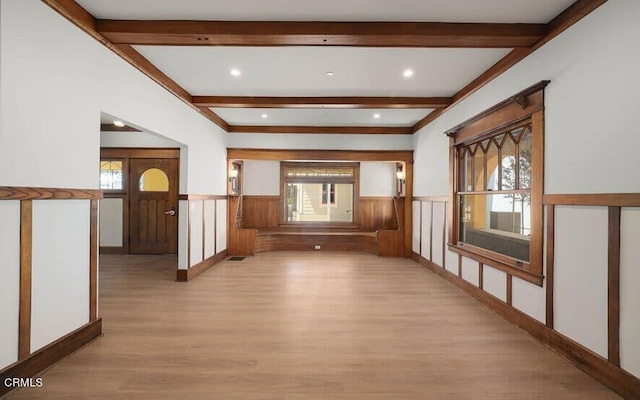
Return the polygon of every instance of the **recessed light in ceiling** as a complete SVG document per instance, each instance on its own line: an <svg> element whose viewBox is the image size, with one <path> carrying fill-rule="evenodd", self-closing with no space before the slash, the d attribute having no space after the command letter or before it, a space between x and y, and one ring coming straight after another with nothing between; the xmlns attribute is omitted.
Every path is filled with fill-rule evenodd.
<svg viewBox="0 0 640 400"><path fill-rule="evenodd" d="M230 70L230 74L235 77L239 77L241 75L241 71L238 68L234 68Z"/></svg>
<svg viewBox="0 0 640 400"><path fill-rule="evenodd" d="M268 116L266 113L263 113L261 116L261 118L265 119L269 117Z"/></svg>
<svg viewBox="0 0 640 400"><path fill-rule="evenodd" d="M403 71L403 75L405 78L409 78L413 76L414 75L414 71L411 69L406 69Z"/></svg>
<svg viewBox="0 0 640 400"><path fill-rule="evenodd" d="M124 127L125 125L122 121L118 120L114 120L113 123L116 127Z"/></svg>
<svg viewBox="0 0 640 400"><path fill-rule="evenodd" d="M326 73L326 77L327 76L331 77L334 76L334 72L332 71L327 71Z"/></svg>
<svg viewBox="0 0 640 400"><path fill-rule="evenodd" d="M380 119L381 117L382 116L378 113L375 113L373 116L374 119Z"/></svg>

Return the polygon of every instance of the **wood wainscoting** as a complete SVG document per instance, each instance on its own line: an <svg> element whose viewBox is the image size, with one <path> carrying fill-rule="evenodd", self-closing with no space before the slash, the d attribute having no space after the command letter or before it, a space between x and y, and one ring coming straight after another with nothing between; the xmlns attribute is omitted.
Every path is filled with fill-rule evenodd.
<svg viewBox="0 0 640 400"><path fill-rule="evenodd" d="M405 202L404 198L381 197L360 197L358 208L359 226L347 228L298 227L284 226L280 223L282 201L280 196L238 196L231 199L229 205L229 255L253 255L258 252L284 250L358 251L385 256L403 257L404 253L404 214Z"/></svg>
<svg viewBox="0 0 640 400"><path fill-rule="evenodd" d="M20 201L19 272L18 336L17 361L0 371L3 382L6 377L33 377L58 361L102 334L101 320L98 316L98 303L97 298L98 274L98 200L102 198L101 190L22 187L0 187L0 201L11 200ZM32 352L32 299L34 295L32 286L33 276L33 232L34 220L34 201L45 201L48 200L89 201L89 230L88 234L89 254L86 267L89 271L89 279L86 283L89 290L87 324L75 331L54 341L36 352ZM4 385L0 385L0 397L12 390Z"/></svg>
<svg viewBox="0 0 640 400"><path fill-rule="evenodd" d="M228 197L224 195L182 194L178 196L179 201L186 203L182 209L186 216L187 221L185 242L186 242L185 254L183 259L184 265L180 265L176 272L176 281L181 282L188 282L227 257L228 253L228 247L226 242L221 234L226 234L223 230L227 227L228 221L226 214L220 215L222 208L229 205ZM200 252L191 250L198 248L192 246L199 246ZM201 237L195 236L191 231L197 232ZM206 209L211 212L207 217ZM199 207L199 216L196 211Z"/></svg>
<svg viewBox="0 0 640 400"><path fill-rule="evenodd" d="M640 207L640 194L572 194L568 195L546 195L542 198L546 208L546 269L544 290L545 314L537 319L514 307L514 281L519 276L506 270L504 284L504 298L498 298L484 287L483 271L492 268L476 258L479 276L463 275L463 255L448 256L445 244L446 228L441 215L434 219L434 204L445 203L438 206L439 210L446 209L447 198L414 198L415 203L420 205L421 215L415 215L420 221L420 240L415 244L413 256L414 260L459 288L518 327L522 329L588 374L625 398L640 399L640 379L621 367L620 359L621 317L621 212L623 208ZM606 300L607 320L607 355L603 356L561 333L555 328L557 317L554 304L554 290L557 285L554 281L557 273L556 256L558 248L557 227L557 206L568 208L591 206L605 208L608 214L606 233L607 264L603 267L607 269L607 296ZM422 226L424 220L428 225ZM582 279L576 275L575 280ZM475 257L471 253L468 258Z"/></svg>

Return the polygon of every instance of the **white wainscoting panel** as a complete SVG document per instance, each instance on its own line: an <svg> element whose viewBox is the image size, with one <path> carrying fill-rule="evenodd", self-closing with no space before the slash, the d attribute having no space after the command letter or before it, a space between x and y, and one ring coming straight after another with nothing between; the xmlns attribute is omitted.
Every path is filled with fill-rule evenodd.
<svg viewBox="0 0 640 400"><path fill-rule="evenodd" d="M433 245L432 254L434 263L440 266L444 266L443 261L443 253L442 249L443 243L443 232L445 221L443 214L444 210L444 204L441 202L433 202L433 230L432 247ZM457 272L457 266L456 269Z"/></svg>
<svg viewBox="0 0 640 400"><path fill-rule="evenodd" d="M111 247L119 247L123 246L123 199L115 198L105 198L99 201L99 206L100 246Z"/></svg>
<svg viewBox="0 0 640 400"><path fill-rule="evenodd" d="M430 253L431 239L431 206L432 202L422 202L422 236L421 255L426 259L431 260Z"/></svg>
<svg viewBox="0 0 640 400"><path fill-rule="evenodd" d="M446 249L445 252L445 268L449 271L457 275L458 272L459 256L458 254L453 252Z"/></svg>
<svg viewBox="0 0 640 400"><path fill-rule="evenodd" d="M466 257L462 257L462 265L461 263L462 271L462 278L476 286L479 286L479 265L478 261L473 260Z"/></svg>
<svg viewBox="0 0 640 400"><path fill-rule="evenodd" d="M483 265L483 290L492 295L505 302L506 302L506 273L486 265Z"/></svg>
<svg viewBox="0 0 640 400"><path fill-rule="evenodd" d="M217 236L216 239L216 252L219 253L222 251L227 249L227 200L217 200L216 211Z"/></svg>
<svg viewBox="0 0 640 400"><path fill-rule="evenodd" d="M188 256L187 251L188 247L187 243L188 239L188 228L189 206L189 200L179 200L178 209L178 269L188 269Z"/></svg>
<svg viewBox="0 0 640 400"><path fill-rule="evenodd" d="M640 208L635 208L623 208L621 215L621 265L620 278L621 282L620 293L620 359L622 368L640 378L640 267Z"/></svg>
<svg viewBox="0 0 640 400"><path fill-rule="evenodd" d="M204 203L204 212L205 230L204 234L205 236L204 240L205 244L205 259L209 258L216 254L215 243L216 238L215 237L216 222L215 219L215 204L216 200L205 200Z"/></svg>
<svg viewBox="0 0 640 400"><path fill-rule="evenodd" d="M608 222L608 209L604 207L555 206L555 254L554 273L555 277L554 298L554 326L556 330L606 358L608 349L607 340L608 315L607 308Z"/></svg>
<svg viewBox="0 0 640 400"><path fill-rule="evenodd" d="M19 301L20 273L20 201L4 200L0 202L0 324L0 370L16 361L18 353Z"/></svg>
<svg viewBox="0 0 640 400"><path fill-rule="evenodd" d="M515 277L512 277L512 306L517 309L534 318L543 323L546 323L546 291L544 287L540 287Z"/></svg>
<svg viewBox="0 0 640 400"><path fill-rule="evenodd" d="M190 267L197 264L203 260L203 228L202 224L203 212L203 200L192 200L189 202L190 230Z"/></svg>
<svg viewBox="0 0 640 400"><path fill-rule="evenodd" d="M89 322L89 264L90 200L33 200L33 243L31 343L31 352L35 351Z"/></svg>
<svg viewBox="0 0 640 400"><path fill-rule="evenodd" d="M412 204L412 250L419 255L421 251L420 247L421 231L421 201L413 201Z"/></svg>

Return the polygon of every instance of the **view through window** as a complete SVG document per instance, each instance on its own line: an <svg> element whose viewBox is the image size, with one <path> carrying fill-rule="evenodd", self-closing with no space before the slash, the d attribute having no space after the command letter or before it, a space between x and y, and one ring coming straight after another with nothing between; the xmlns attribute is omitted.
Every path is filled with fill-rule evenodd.
<svg viewBox="0 0 640 400"><path fill-rule="evenodd" d="M357 194L358 165L354 163L343 164L331 163L282 163L282 170L284 189L284 207L285 223L337 224L354 222L354 206Z"/></svg>

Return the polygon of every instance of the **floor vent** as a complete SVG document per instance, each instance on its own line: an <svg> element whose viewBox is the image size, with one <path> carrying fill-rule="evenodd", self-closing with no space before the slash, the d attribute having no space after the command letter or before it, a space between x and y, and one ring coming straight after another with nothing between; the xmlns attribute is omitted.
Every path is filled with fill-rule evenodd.
<svg viewBox="0 0 640 400"><path fill-rule="evenodd" d="M238 256L235 256L228 258L227 262L228 261L242 261L247 257Z"/></svg>

